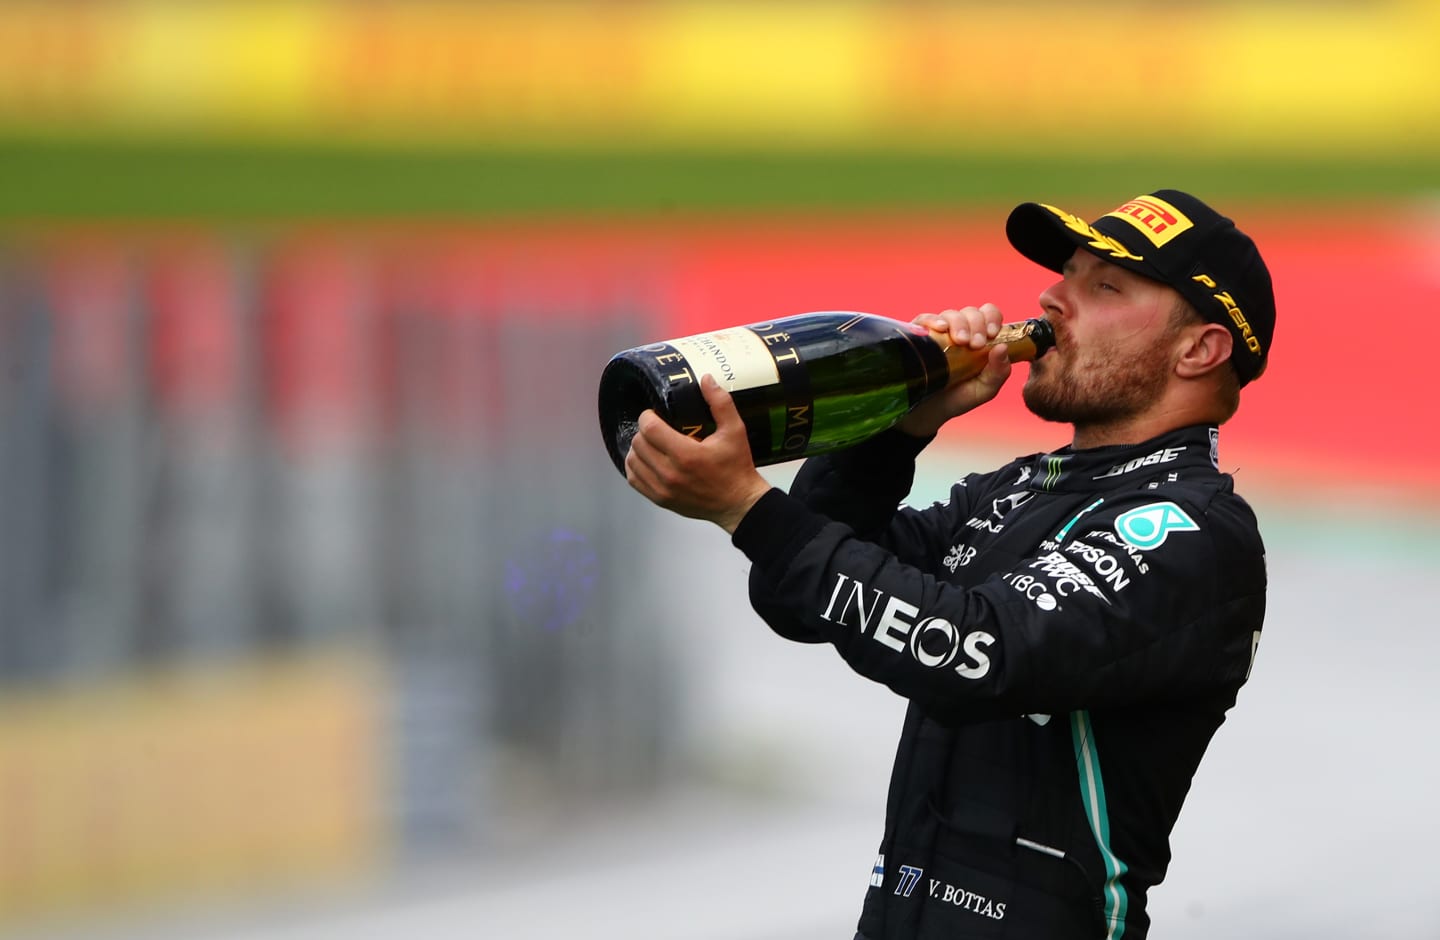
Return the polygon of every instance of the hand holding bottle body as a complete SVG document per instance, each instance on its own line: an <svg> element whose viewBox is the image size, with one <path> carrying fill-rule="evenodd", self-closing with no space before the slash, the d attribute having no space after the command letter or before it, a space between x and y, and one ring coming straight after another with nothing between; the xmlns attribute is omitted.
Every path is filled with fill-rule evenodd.
<svg viewBox="0 0 1440 940"><path fill-rule="evenodd" d="M626 478L631 487L659 506L683 516L710 521L732 534L745 514L771 486L756 468L743 421L730 394L708 372L700 378L700 388L715 420L716 430L703 439L696 439L674 430L653 410L642 412L624 464Z"/></svg>

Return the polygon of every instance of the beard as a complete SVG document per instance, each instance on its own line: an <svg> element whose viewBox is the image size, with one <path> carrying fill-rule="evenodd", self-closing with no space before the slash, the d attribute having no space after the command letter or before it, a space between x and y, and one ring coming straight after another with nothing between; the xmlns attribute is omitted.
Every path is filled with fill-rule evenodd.
<svg viewBox="0 0 1440 940"><path fill-rule="evenodd" d="M1167 384L1172 364L1169 359L1169 334L1156 339L1150 348L1140 351L1099 348L1082 352L1072 347L1060 346L1063 356L1045 356L1033 363L1021 395L1028 409L1043 420L1071 424L1079 428L1093 428L1119 424L1141 414L1159 400Z"/></svg>

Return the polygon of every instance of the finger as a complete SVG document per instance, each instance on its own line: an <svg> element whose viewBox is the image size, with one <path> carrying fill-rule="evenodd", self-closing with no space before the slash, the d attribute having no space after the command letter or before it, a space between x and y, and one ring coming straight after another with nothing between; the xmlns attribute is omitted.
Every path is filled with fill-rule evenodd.
<svg viewBox="0 0 1440 940"><path fill-rule="evenodd" d="M652 480L652 486L662 482L670 473L675 461L674 456L678 438L682 444L687 439L671 428L653 411L648 410L639 417L637 433L632 440L630 451L647 479Z"/></svg>
<svg viewBox="0 0 1440 940"><path fill-rule="evenodd" d="M1003 324L1003 315L998 306L992 303L984 303L978 309L984 320L986 335L992 339L998 334Z"/></svg>
<svg viewBox="0 0 1440 940"><path fill-rule="evenodd" d="M1003 344L998 344L990 349L985 368L979 377L981 383L997 391L1007 380L1012 370L1012 365L1007 347Z"/></svg>
<svg viewBox="0 0 1440 940"><path fill-rule="evenodd" d="M931 313L923 313L916 316L911 322L915 324L937 332L947 332L950 326L943 316Z"/></svg>
<svg viewBox="0 0 1440 940"><path fill-rule="evenodd" d="M965 307L957 310L947 310L944 315L949 323L949 330L952 341L958 345L966 345L976 349L982 348L989 339L985 314L977 307Z"/></svg>
<svg viewBox="0 0 1440 940"><path fill-rule="evenodd" d="M640 440L636 438L626 456L624 463L625 476L628 483L631 487L648 498L652 498L655 491L654 485L655 477L653 471L648 465L640 449L636 446Z"/></svg>
<svg viewBox="0 0 1440 940"><path fill-rule="evenodd" d="M625 461L627 475L628 479L632 472L638 475L653 477L655 472L655 466L658 456L654 445L646 434L643 428L639 428L633 437Z"/></svg>
<svg viewBox="0 0 1440 940"><path fill-rule="evenodd" d="M653 466L657 463L656 458L672 455L679 444L676 439L683 442L686 438L667 424L653 409L646 409L637 420L637 430L632 446L633 450L635 443L643 441L646 446L647 461Z"/></svg>
<svg viewBox="0 0 1440 940"><path fill-rule="evenodd" d="M701 376L701 390L715 420L717 434L732 433L738 430L742 432L745 426L731 395L711 374L707 373Z"/></svg>
<svg viewBox="0 0 1440 940"><path fill-rule="evenodd" d="M638 417L636 423L636 430L631 440L630 453L639 454L643 460L646 452L652 450L654 446L651 440L652 434L647 416L654 413L647 410Z"/></svg>
<svg viewBox="0 0 1440 940"><path fill-rule="evenodd" d="M676 466L673 456L664 449L678 437L682 442L686 440L652 412L646 411L654 420L643 422L648 426L634 437L625 464L627 481L633 488L658 505L665 505L669 499L676 475Z"/></svg>
<svg viewBox="0 0 1440 940"><path fill-rule="evenodd" d="M955 345L955 341L949 334L949 323L945 318L937 314L925 313L912 318L911 324L925 331L933 341L945 348Z"/></svg>
<svg viewBox="0 0 1440 940"><path fill-rule="evenodd" d="M651 486L652 478L648 469L632 448L625 458L624 467L626 481L633 489L649 498L653 490Z"/></svg>

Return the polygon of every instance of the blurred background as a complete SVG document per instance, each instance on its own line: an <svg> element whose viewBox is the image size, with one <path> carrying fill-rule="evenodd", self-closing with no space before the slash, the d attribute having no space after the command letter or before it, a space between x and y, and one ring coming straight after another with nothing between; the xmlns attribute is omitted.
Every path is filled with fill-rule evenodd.
<svg viewBox="0 0 1440 940"><path fill-rule="evenodd" d="M1275 277L1281 315L1273 364L1222 437L1221 460L1259 511L1270 551L1271 611L1254 678L1201 770L1175 838L1176 862L1151 901L1158 937L1440 937L1436 868L1435 615L1440 447L1430 368L1440 329L1440 7L1428 0L1143 3L609 0L441 3L431 0L0 0L0 936L34 938L636 937L795 940L850 937L880 834L886 777L904 703L848 673L836 656L773 638L744 603L745 563L717 529L666 516L630 491L604 455L593 406L599 372L612 352L645 342L823 308L897 316L987 301L1025 317L1050 278L1004 244L1004 215L1019 200L1052 201L1092 219L1130 196L1167 186L1193 191L1234 217L1260 242ZM1064 443L1063 430L1028 418L1012 388L925 454L914 503L939 498L962 472Z"/></svg>

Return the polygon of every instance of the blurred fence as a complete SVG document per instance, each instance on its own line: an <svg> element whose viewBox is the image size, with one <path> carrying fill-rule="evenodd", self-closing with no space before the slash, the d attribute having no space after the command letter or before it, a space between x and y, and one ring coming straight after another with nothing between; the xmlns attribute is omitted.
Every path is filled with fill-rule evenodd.
<svg viewBox="0 0 1440 940"><path fill-rule="evenodd" d="M79 906L135 888L164 893L165 879L135 879L160 837L136 837L101 858L88 849L93 839L183 790L197 763L209 763L210 810L177 799L174 813L193 812L190 868L229 874L232 887L274 866L275 857L201 837L222 804L259 832L296 825L296 813L269 813L247 793L332 739L276 714L275 676L306 662L289 686L342 687L322 712L364 739L347 753L355 843L420 853L477 839L510 809L501 778L508 766L564 794L589 794L652 784L664 763L669 708L663 635L640 601L646 546L616 496L626 491L600 446L593 392L607 353L644 340L654 309L642 278L622 270L561 273L545 263L496 264L496 247L448 240L379 245L337 234L222 239L210 233L109 233L11 241L0 267L0 608L0 827L6 834L0 916ZM311 805L337 777L301 774L294 805ZM221 677L229 696L197 693L187 677ZM166 722L165 715L191 714L188 733ZM119 772L134 785L118 792L105 783ZM35 818L68 821L47 834Z"/></svg>

